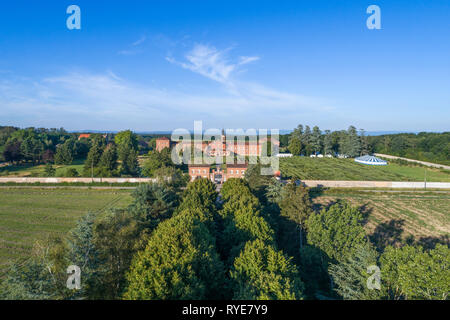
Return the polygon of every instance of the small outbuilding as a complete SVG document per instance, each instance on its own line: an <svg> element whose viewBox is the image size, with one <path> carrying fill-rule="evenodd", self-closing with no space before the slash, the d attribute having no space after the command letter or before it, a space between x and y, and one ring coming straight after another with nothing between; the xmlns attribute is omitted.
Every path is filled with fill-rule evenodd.
<svg viewBox="0 0 450 320"><path fill-rule="evenodd" d="M365 155L357 158L355 158L355 162L356 162L367 165L379 165L383 166L388 164L387 161L381 159L374 156L369 155Z"/></svg>

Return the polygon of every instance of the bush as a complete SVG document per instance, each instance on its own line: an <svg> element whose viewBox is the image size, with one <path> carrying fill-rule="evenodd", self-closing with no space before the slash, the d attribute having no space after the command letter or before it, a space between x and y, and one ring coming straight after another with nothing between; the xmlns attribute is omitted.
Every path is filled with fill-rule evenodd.
<svg viewBox="0 0 450 320"><path fill-rule="evenodd" d="M78 171L74 168L68 168L65 173L64 176L67 177L78 177L79 175Z"/></svg>

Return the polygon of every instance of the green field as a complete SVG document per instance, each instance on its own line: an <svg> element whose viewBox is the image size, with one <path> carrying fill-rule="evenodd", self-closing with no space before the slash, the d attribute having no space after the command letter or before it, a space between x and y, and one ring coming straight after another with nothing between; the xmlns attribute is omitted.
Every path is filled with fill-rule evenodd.
<svg viewBox="0 0 450 320"><path fill-rule="evenodd" d="M45 165L40 165L34 166L30 164L26 164L24 165L0 167L0 176L31 177L39 177L44 176ZM63 177L67 169L72 168L76 169L81 176L84 166L84 160L76 160L70 165L52 165L56 170L55 177Z"/></svg>
<svg viewBox="0 0 450 320"><path fill-rule="evenodd" d="M22 187L20 188L0 188L0 276L7 267L9 261L19 261L30 256L33 245L36 240L43 239L50 235L64 234L74 226L77 219L89 211L101 211L111 207L126 207L131 201L130 190L102 190L65 188L51 189ZM410 235L414 236L416 240L432 241L441 237L450 236L450 191L427 192L407 191L373 191L349 189L330 189L318 193L313 200L318 210L340 198L360 207L367 218L366 228L371 235L377 234L386 241L396 238L403 239Z"/></svg>
<svg viewBox="0 0 450 320"><path fill-rule="evenodd" d="M17 261L29 257L33 245L36 240L42 239L52 234L64 234L74 226L77 219L89 211L94 212L104 210L110 207L125 207L131 202L130 190L84 190L67 188L57 189L32 189L27 187L15 189L4 188L0 189L0 276L8 265L8 261Z"/></svg>
<svg viewBox="0 0 450 320"><path fill-rule="evenodd" d="M293 157L291 158L284 158L280 159L280 167L283 177L289 178L293 177L305 180L345 180L378 181L424 181L426 171L426 181L435 182L450 182L450 170L445 170L419 166L409 166L390 163L386 166L370 166L357 163L352 159L322 158Z"/></svg>
<svg viewBox="0 0 450 320"><path fill-rule="evenodd" d="M353 205L360 207L362 212L366 215L366 228L369 234L373 235L375 234L383 241L388 241L405 239L409 236L413 236L416 240L420 240L425 245L432 242L437 239L442 239L450 236L450 191L425 192L405 191L367 191L348 189L331 189L325 191L314 199L314 203L320 208L336 201L338 198L349 202Z"/></svg>

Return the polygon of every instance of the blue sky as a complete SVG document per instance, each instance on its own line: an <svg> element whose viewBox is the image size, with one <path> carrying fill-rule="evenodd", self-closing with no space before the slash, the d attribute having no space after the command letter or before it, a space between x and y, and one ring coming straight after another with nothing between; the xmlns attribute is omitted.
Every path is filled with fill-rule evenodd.
<svg viewBox="0 0 450 320"><path fill-rule="evenodd" d="M113 130L132 129L137 131L170 130L177 128L192 129L194 120L202 120L204 128L267 128L290 129L300 123L314 125L333 130L346 128L351 124L367 130L449 131L450 118L450 0L370 1L345 0L337 1L232 1L98 1L44 1L15 0L2 3L0 14L0 125L47 127L64 127L69 130ZM81 9L81 30L68 30L66 26L66 7L76 3ZM368 30L366 7L376 3L381 9L381 30Z"/></svg>

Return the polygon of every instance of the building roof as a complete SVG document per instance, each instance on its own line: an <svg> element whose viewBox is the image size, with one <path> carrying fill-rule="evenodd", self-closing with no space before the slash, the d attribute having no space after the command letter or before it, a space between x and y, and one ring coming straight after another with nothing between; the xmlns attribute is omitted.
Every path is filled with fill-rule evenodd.
<svg viewBox="0 0 450 320"><path fill-rule="evenodd" d="M80 134L78 138L79 139L86 138L90 138L91 134Z"/></svg>
<svg viewBox="0 0 450 320"><path fill-rule="evenodd" d="M244 164L227 164L227 168L247 168L248 166L248 164L246 163Z"/></svg>
<svg viewBox="0 0 450 320"><path fill-rule="evenodd" d="M161 141L162 140L166 140L164 141L169 140L167 137L160 137L155 140L157 140Z"/></svg>
<svg viewBox="0 0 450 320"><path fill-rule="evenodd" d="M366 155L356 158L355 157L355 162L368 165L387 165L387 161L381 159L374 156Z"/></svg>
<svg viewBox="0 0 450 320"><path fill-rule="evenodd" d="M188 164L188 166L189 168L194 167L209 167L212 165L208 164Z"/></svg>

